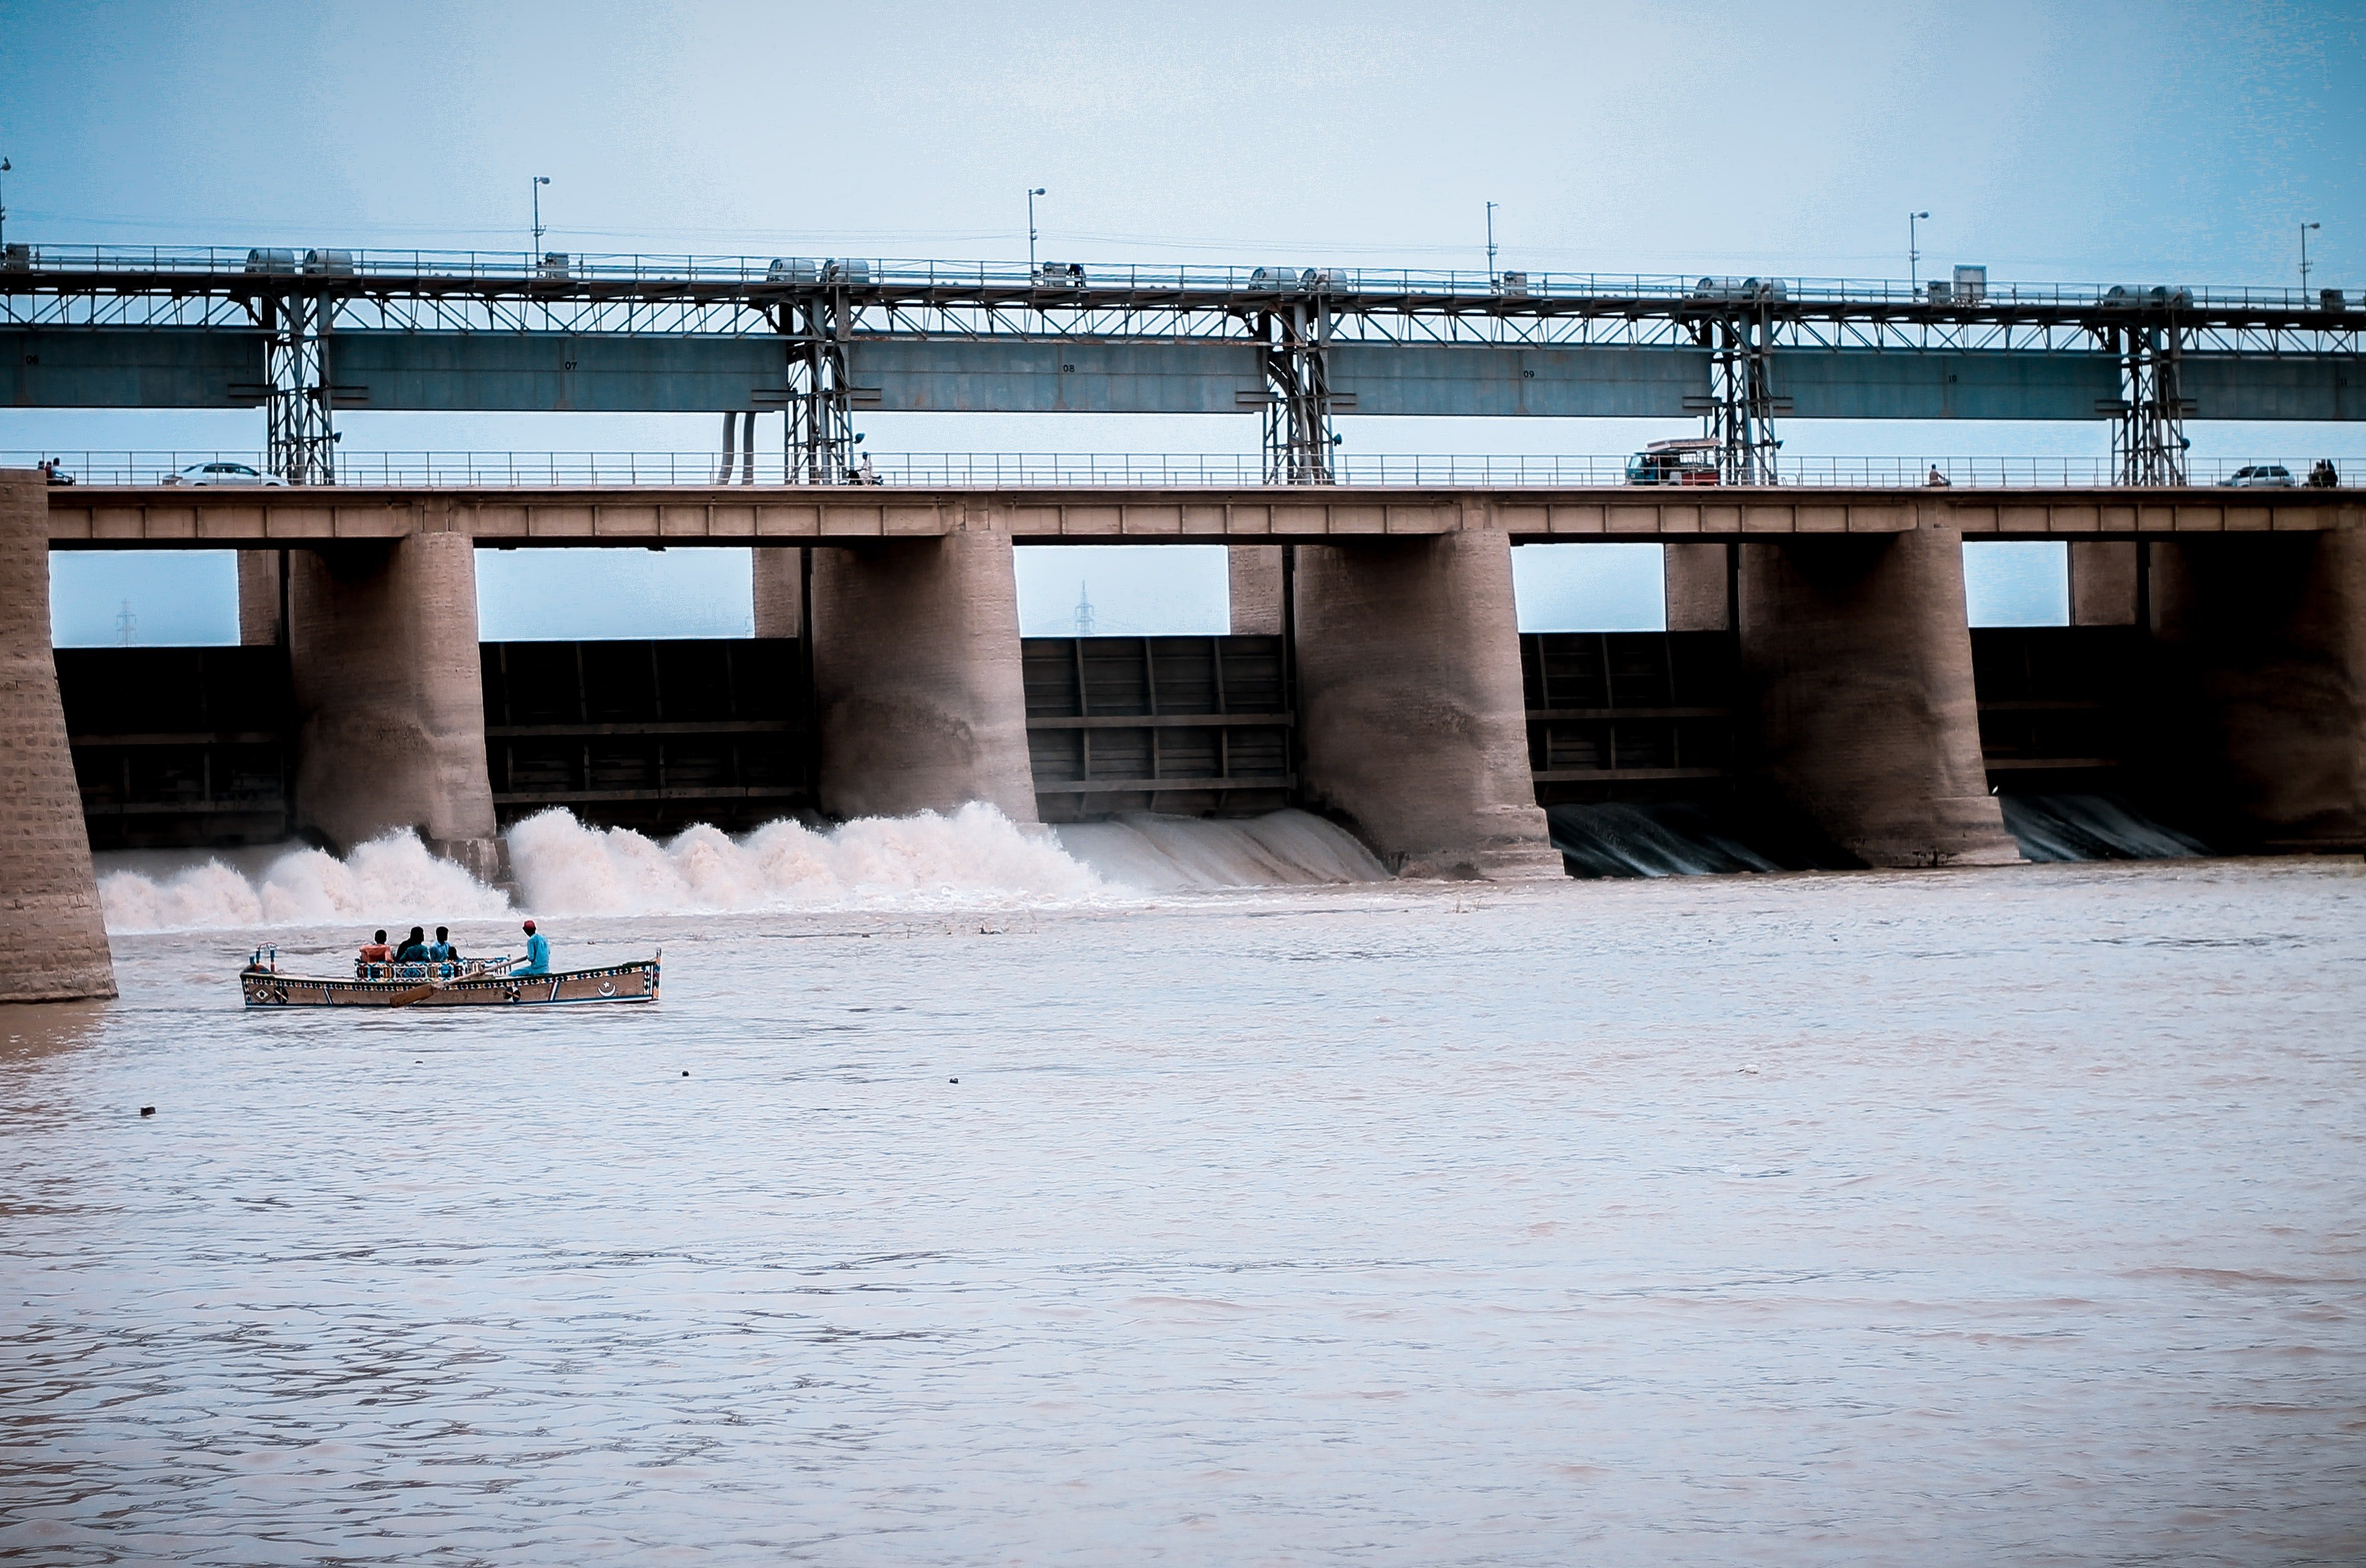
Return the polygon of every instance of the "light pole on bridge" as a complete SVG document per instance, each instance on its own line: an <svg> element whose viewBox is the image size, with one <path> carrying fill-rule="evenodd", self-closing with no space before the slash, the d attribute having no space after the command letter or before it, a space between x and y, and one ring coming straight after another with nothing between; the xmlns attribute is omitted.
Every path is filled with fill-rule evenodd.
<svg viewBox="0 0 2366 1568"><path fill-rule="evenodd" d="M1931 215L1929 211L1910 212L1910 292L1919 292L1919 252L1917 232L1917 225L1919 221L1930 219Z"/></svg>
<svg viewBox="0 0 2366 1568"><path fill-rule="evenodd" d="M2307 236L2310 231L2319 230L2322 226L2316 222L2303 222L2299 224L2300 246L2300 285L2303 295L2306 295L2311 266L2307 252ZM0 163L0 168L5 168L5 163Z"/></svg>
<svg viewBox="0 0 2366 1568"><path fill-rule="evenodd" d="M1036 246L1038 235L1035 214L1035 198L1048 194L1044 187L1030 187L1027 193L1028 206L1028 228L1030 267L1030 274L1031 279L1037 269Z"/></svg>
<svg viewBox="0 0 2366 1568"><path fill-rule="evenodd" d="M530 263L538 263L541 256L543 241L546 230L539 218L539 190L551 184L549 176L537 176L532 177L531 189L533 203L533 252Z"/></svg>

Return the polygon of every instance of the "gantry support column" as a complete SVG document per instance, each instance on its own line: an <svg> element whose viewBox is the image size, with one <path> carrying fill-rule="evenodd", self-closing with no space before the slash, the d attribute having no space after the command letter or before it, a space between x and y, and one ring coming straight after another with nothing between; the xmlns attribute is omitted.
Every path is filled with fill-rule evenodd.
<svg viewBox="0 0 2366 1568"><path fill-rule="evenodd" d="M463 533L421 532L391 543L353 543L290 553L290 670L300 721L296 791L299 830L342 851L389 831L411 827L434 852L490 882L502 876L488 771L472 541Z"/></svg>
<svg viewBox="0 0 2366 1568"><path fill-rule="evenodd" d="M2265 849L2366 849L2366 532L2351 528L2310 534L2248 534L2146 542L2163 698L2155 720L2169 778L2181 782L2192 803Z"/></svg>
<svg viewBox="0 0 2366 1568"><path fill-rule="evenodd" d="M1840 846L1877 868L2004 864L2022 858L1988 790L1979 737L1959 532L1939 508L1921 507L1917 528L1902 533L1812 538L1741 546L1740 644L1746 682L1756 697L1756 753L1767 778Z"/></svg>
<svg viewBox="0 0 2366 1568"><path fill-rule="evenodd" d="M56 676L49 589L47 482L38 471L0 471L0 1002L113 997L117 992Z"/></svg>
<svg viewBox="0 0 2366 1568"><path fill-rule="evenodd" d="M758 546L752 548L753 634L758 638L796 638L802 634L805 549L798 547Z"/></svg>
<svg viewBox="0 0 2366 1568"><path fill-rule="evenodd" d="M982 530L934 537L815 550L812 570L813 669L819 725L819 806L840 818L952 811L970 801L986 801L1017 823L1038 822L1029 747L1011 539L1007 532Z"/></svg>
<svg viewBox="0 0 2366 1568"><path fill-rule="evenodd" d="M1437 537L1375 539L1351 546L1300 546L1294 576L1297 682L1306 792L1316 803L1345 815L1385 862L1405 875L1517 879L1564 874L1531 779L1508 535L1473 527Z"/></svg>
<svg viewBox="0 0 2366 1568"><path fill-rule="evenodd" d="M1229 627L1233 635L1278 635L1283 632L1282 602L1283 575L1281 545L1234 545L1228 547Z"/></svg>

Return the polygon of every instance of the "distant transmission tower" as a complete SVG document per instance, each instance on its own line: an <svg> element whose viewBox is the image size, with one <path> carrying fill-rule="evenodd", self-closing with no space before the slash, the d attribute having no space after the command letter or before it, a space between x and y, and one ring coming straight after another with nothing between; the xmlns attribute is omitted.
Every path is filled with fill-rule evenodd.
<svg viewBox="0 0 2366 1568"><path fill-rule="evenodd" d="M1080 579L1078 600L1074 612L1075 635L1081 637L1093 635L1095 632L1095 613L1087 595L1086 583Z"/></svg>
<svg viewBox="0 0 2366 1568"><path fill-rule="evenodd" d="M118 646L133 646L136 634L137 622L128 599L124 599L115 621L118 633Z"/></svg>

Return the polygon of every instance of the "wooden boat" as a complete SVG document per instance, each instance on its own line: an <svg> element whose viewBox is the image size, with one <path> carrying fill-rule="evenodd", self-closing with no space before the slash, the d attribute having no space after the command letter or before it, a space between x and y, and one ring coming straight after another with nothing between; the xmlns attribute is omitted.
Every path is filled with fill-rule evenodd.
<svg viewBox="0 0 2366 1568"><path fill-rule="evenodd" d="M524 976L509 972L518 960L507 958L454 963L356 964L355 978L300 977L278 971L276 948L258 948L239 978L246 1009L309 1007L494 1006L654 1002L659 999L661 956L602 967Z"/></svg>

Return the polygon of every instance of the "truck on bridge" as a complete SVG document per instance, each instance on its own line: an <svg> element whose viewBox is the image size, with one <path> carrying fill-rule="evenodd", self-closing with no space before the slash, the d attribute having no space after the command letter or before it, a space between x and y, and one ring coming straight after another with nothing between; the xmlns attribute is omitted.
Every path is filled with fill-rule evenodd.
<svg viewBox="0 0 2366 1568"><path fill-rule="evenodd" d="M1721 482L1716 457L1720 442L1710 437L1665 440L1651 442L1644 451L1630 456L1626 466L1627 482L1633 485L1668 485L1689 486L1716 485Z"/></svg>

